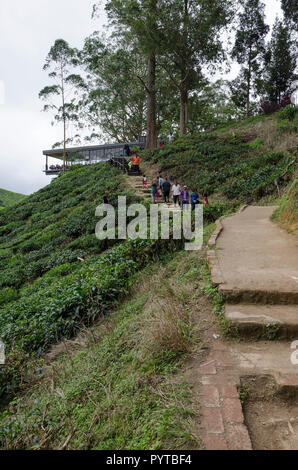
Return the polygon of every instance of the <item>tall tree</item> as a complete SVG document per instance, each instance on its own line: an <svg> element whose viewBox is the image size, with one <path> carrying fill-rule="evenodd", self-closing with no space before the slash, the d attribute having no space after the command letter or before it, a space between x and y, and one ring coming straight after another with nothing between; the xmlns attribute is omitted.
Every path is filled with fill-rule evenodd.
<svg viewBox="0 0 298 470"><path fill-rule="evenodd" d="M188 113L188 102L191 91L201 89L206 83L203 74L203 69L223 59L224 55L222 39L222 33L230 22L233 16L233 5L236 3L232 0L164 0L161 5L159 18L160 62L167 72L179 92L180 98L180 135L187 133Z"/></svg>
<svg viewBox="0 0 298 470"><path fill-rule="evenodd" d="M108 0L106 3L106 10L111 21L125 37L129 37L131 41L135 43L147 58L147 77L145 82L140 76L139 78L143 85L147 96L147 149L156 146L156 140L157 136L156 127L156 57L158 40L156 41L158 34L157 20L159 15L159 7L162 0Z"/></svg>
<svg viewBox="0 0 298 470"><path fill-rule="evenodd" d="M241 82L241 88L245 87L246 101L246 112L248 117L250 111L250 107L251 93L258 88L258 81L260 77L261 67L265 51L265 38L269 30L269 26L265 24L264 17L264 11L265 5L259 0L242 0L243 8L238 17L238 29L236 34L235 43L232 52L232 58L236 59L238 63L242 65L239 79Z"/></svg>
<svg viewBox="0 0 298 470"><path fill-rule="evenodd" d="M298 30L298 4L297 0L281 0L281 5L284 13L285 19L291 22L293 27L297 30Z"/></svg>
<svg viewBox="0 0 298 470"><path fill-rule="evenodd" d="M55 84L44 87L39 93L39 98L48 102L43 109L45 111L54 111L54 117L55 121L63 123L63 168L65 172L66 160L66 144L69 140L67 137L67 124L72 121L78 122L78 118L75 94L72 91L74 87L84 86L83 82L80 76L72 73L72 68L78 64L76 54L76 50L70 47L68 43L62 39L58 39L51 48L46 58L43 70L49 71L48 77L53 80ZM56 97L60 97L60 104L57 103Z"/></svg>
<svg viewBox="0 0 298 470"><path fill-rule="evenodd" d="M133 49L123 42L106 44L97 32L86 39L83 49L79 55L81 63L86 73L85 81L86 85L86 90L80 102L81 108L81 114L87 116L87 122L95 134L99 126L105 134L120 142L137 140L146 127L145 123L146 117L146 97L144 93L143 86L135 75L143 77L146 73L146 64L144 58L138 51Z"/></svg>
<svg viewBox="0 0 298 470"><path fill-rule="evenodd" d="M264 87L269 100L276 102L280 102L282 94L291 89L293 84L297 78L297 74L295 73L297 60L297 51L295 46L295 42L291 37L290 26L284 23L277 17L273 27L272 36L267 48L264 72Z"/></svg>

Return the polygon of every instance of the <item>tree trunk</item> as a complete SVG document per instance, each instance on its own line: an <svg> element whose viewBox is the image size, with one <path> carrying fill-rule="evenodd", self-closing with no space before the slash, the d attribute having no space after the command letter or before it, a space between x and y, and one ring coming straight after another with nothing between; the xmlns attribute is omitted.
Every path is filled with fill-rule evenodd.
<svg viewBox="0 0 298 470"><path fill-rule="evenodd" d="M247 90L246 109L246 114L248 118L250 114L250 99L251 81L251 48L249 52L248 67L248 75Z"/></svg>
<svg viewBox="0 0 298 470"><path fill-rule="evenodd" d="M155 86L156 74L156 61L155 54L150 54L148 57L148 72L147 95L147 135L146 148L152 148L156 147L157 140L156 139L156 134L155 130L156 124L156 102L155 104L156 98Z"/></svg>
<svg viewBox="0 0 298 470"><path fill-rule="evenodd" d="M182 135L186 134L187 130L188 112L188 93L186 89L181 87L180 92L180 135Z"/></svg>
<svg viewBox="0 0 298 470"><path fill-rule="evenodd" d="M66 124L65 107L65 103L64 84L64 74L62 64L61 66L61 82L62 98L62 102L63 122L63 172L65 172L66 168Z"/></svg>
<svg viewBox="0 0 298 470"><path fill-rule="evenodd" d="M180 96L180 135L184 135L187 131L188 111L188 92L187 83L186 78L187 80L187 69L186 60L188 48L188 39L187 39L189 19L189 14L188 10L189 2L188 0L184 0L184 9L183 32L183 39L184 49L185 53L181 71Z"/></svg>

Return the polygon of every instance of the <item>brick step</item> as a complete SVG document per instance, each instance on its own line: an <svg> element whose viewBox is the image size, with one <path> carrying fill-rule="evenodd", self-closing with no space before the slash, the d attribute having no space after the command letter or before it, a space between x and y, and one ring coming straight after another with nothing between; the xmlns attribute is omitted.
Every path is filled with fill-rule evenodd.
<svg viewBox="0 0 298 470"><path fill-rule="evenodd" d="M259 341L255 342L236 342L230 345L230 354L232 358L238 362L238 369L240 377L254 376L272 376L276 382L277 393L281 394L298 396L298 364L295 364L298 358L297 350L293 342L273 341Z"/></svg>
<svg viewBox="0 0 298 470"><path fill-rule="evenodd" d="M241 336L257 339L272 339L276 338L283 339L293 339L298 338L298 305L269 305L247 304L225 304L225 318L229 321L231 325L236 327Z"/></svg>

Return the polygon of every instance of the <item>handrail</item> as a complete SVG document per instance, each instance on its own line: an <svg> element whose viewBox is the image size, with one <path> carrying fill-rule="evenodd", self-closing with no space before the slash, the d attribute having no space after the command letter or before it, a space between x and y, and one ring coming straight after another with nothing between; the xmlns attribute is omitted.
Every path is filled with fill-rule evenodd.
<svg viewBox="0 0 298 470"><path fill-rule="evenodd" d="M122 171L127 174L134 174L135 172L129 168L127 160L124 156L122 157L112 157L109 161L110 164L118 168Z"/></svg>

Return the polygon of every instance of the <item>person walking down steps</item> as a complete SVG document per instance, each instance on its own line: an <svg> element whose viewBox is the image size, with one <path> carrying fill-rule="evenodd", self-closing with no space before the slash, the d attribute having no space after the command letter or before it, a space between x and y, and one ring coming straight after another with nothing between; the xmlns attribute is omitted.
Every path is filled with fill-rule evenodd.
<svg viewBox="0 0 298 470"><path fill-rule="evenodd" d="M163 195L163 199L165 203L170 203L169 198L171 186L170 182L169 182L166 177L162 185Z"/></svg>
<svg viewBox="0 0 298 470"><path fill-rule="evenodd" d="M148 189L147 177L144 175L143 176L142 184L143 190L145 189Z"/></svg>
<svg viewBox="0 0 298 470"><path fill-rule="evenodd" d="M194 189L191 194L190 196L191 200L191 206L192 210L195 210L195 206L199 204L199 195L197 189Z"/></svg>
<svg viewBox="0 0 298 470"><path fill-rule="evenodd" d="M135 154L134 153L133 160L133 169L135 172L139 172L139 167L141 160L139 155Z"/></svg>
<svg viewBox="0 0 298 470"><path fill-rule="evenodd" d="M184 186L182 191L181 192L181 196L182 210L188 210L189 206L189 192L187 188L187 186Z"/></svg>
<svg viewBox="0 0 298 470"><path fill-rule="evenodd" d="M180 198L181 192L181 188L178 182L175 182L172 187L173 198L174 206L175 207L177 206L177 202L179 207L181 206Z"/></svg>
<svg viewBox="0 0 298 470"><path fill-rule="evenodd" d="M162 187L163 184L165 180L164 179L161 174L160 174L158 178L158 182L161 193L161 196L163 192Z"/></svg>
<svg viewBox="0 0 298 470"><path fill-rule="evenodd" d="M124 147L124 152L123 150L124 156L129 157L131 154L130 148L128 144L125 144Z"/></svg>
<svg viewBox="0 0 298 470"><path fill-rule="evenodd" d="M155 203L156 201L157 188L157 184L154 180L151 184L151 192L152 202Z"/></svg>

